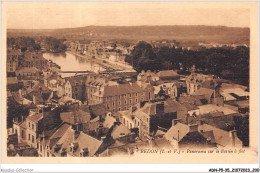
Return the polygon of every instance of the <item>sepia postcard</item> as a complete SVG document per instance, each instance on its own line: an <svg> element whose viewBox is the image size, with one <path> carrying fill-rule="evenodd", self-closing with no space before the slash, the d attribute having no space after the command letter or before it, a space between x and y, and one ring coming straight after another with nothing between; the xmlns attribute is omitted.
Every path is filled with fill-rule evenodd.
<svg viewBox="0 0 260 173"><path fill-rule="evenodd" d="M258 2L106 2L35 2L8 2L2 1L2 68L1 149L2 163L258 163L258 8Z"/></svg>

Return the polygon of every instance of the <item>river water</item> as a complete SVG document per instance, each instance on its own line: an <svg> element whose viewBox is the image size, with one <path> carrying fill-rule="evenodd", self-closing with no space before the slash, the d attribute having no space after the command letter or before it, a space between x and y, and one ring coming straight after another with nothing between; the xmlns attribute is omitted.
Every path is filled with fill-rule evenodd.
<svg viewBox="0 0 260 173"><path fill-rule="evenodd" d="M97 72L106 70L102 68L102 67L95 63L92 63L89 59L73 55L73 54L66 52L61 54L53 53L45 53L44 52L43 57L48 60L52 60L55 63L61 67L61 71L90 71ZM62 77L66 77L75 75L75 73L61 73ZM80 74L79 72L78 74Z"/></svg>

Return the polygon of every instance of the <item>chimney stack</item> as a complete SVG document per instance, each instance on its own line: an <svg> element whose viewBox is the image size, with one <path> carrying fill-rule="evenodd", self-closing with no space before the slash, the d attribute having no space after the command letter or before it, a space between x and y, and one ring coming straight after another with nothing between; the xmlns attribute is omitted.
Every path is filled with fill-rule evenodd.
<svg viewBox="0 0 260 173"><path fill-rule="evenodd" d="M178 119L173 119L172 122L172 126L175 126L179 121L180 123L182 119L180 118Z"/></svg>
<svg viewBox="0 0 260 173"><path fill-rule="evenodd" d="M189 132L194 132L198 131L198 124L194 124L192 125L188 125L189 127Z"/></svg>
<svg viewBox="0 0 260 173"><path fill-rule="evenodd" d="M22 91L23 90L19 89L19 96L22 97Z"/></svg>
<svg viewBox="0 0 260 173"><path fill-rule="evenodd" d="M80 133L79 131L74 131L74 140L75 140L79 137Z"/></svg>

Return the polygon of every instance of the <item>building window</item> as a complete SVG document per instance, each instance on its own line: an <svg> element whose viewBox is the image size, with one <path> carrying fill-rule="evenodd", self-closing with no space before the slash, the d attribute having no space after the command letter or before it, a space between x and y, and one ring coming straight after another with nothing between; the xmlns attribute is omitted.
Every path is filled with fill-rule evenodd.
<svg viewBox="0 0 260 173"><path fill-rule="evenodd" d="M112 104L114 108L115 103L114 105L114 102Z"/></svg>
<svg viewBox="0 0 260 173"><path fill-rule="evenodd" d="M30 140L30 134L28 134L28 140Z"/></svg>
<svg viewBox="0 0 260 173"><path fill-rule="evenodd" d="M24 139L24 130L22 130L22 139Z"/></svg>
<svg viewBox="0 0 260 173"><path fill-rule="evenodd" d="M118 105L121 105L121 102L119 100Z"/></svg>
<svg viewBox="0 0 260 173"><path fill-rule="evenodd" d="M127 104L127 101L125 99L124 103Z"/></svg>
<svg viewBox="0 0 260 173"><path fill-rule="evenodd" d="M34 143L34 136L32 134L32 143Z"/></svg>
<svg viewBox="0 0 260 173"><path fill-rule="evenodd" d="M30 121L29 123L29 128L30 126Z"/></svg>
<svg viewBox="0 0 260 173"><path fill-rule="evenodd" d="M131 98L129 101L130 105L132 102Z"/></svg>
<svg viewBox="0 0 260 173"><path fill-rule="evenodd" d="M118 98L120 99L121 97L119 94Z"/></svg>
<svg viewBox="0 0 260 173"><path fill-rule="evenodd" d="M138 95L138 93L136 93L136 98Z"/></svg>
<svg viewBox="0 0 260 173"><path fill-rule="evenodd" d="M119 106L118 111L121 111L121 108Z"/></svg>
<svg viewBox="0 0 260 173"><path fill-rule="evenodd" d="M130 99L132 96L131 92L129 95Z"/></svg>
<svg viewBox="0 0 260 173"><path fill-rule="evenodd" d="M137 104L138 100L137 97L135 101L136 101Z"/></svg>
<svg viewBox="0 0 260 173"><path fill-rule="evenodd" d="M34 124L32 124L32 129L34 129Z"/></svg>

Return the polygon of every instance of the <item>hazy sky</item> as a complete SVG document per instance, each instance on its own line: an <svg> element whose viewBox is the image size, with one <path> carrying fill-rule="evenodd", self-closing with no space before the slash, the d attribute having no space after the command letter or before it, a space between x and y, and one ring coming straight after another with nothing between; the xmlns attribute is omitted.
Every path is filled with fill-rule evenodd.
<svg viewBox="0 0 260 173"><path fill-rule="evenodd" d="M7 28L18 29L43 29L66 28L80 27L84 26L93 25L105 26L107 25L122 26L145 25L219 25L237 27L250 27L250 13L249 9L237 8L194 8L183 6L174 7L174 6L167 7L167 5L156 6L147 4L148 5L137 6L129 5L131 6L123 5L106 5L100 6L88 4L75 5L67 4L57 5L49 4L41 5L33 2L31 5L9 6L7 12Z"/></svg>

